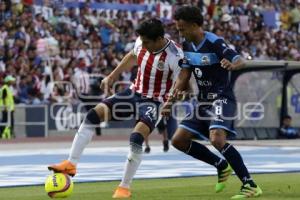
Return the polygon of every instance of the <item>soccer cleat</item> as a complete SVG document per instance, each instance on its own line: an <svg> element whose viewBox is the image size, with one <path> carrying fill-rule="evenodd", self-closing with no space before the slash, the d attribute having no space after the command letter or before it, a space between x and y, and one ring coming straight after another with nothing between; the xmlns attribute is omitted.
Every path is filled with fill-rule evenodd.
<svg viewBox="0 0 300 200"><path fill-rule="evenodd" d="M226 182L232 173L233 171L230 165L228 163L228 165L225 169L221 170L218 170L218 182L215 187L216 194L217 193L222 192L226 185Z"/></svg>
<svg viewBox="0 0 300 200"><path fill-rule="evenodd" d="M263 193L260 187L259 186L253 187L250 186L250 184L246 184L242 186L239 194L232 196L231 199L242 199L256 197L260 196Z"/></svg>
<svg viewBox="0 0 300 200"><path fill-rule="evenodd" d="M112 197L113 198L130 198L131 196L131 194L130 189L118 186L118 187L115 191Z"/></svg>
<svg viewBox="0 0 300 200"><path fill-rule="evenodd" d="M65 160L60 163L48 166L48 169L54 171L54 172L58 172L67 174L71 176L75 176L76 172L76 166L74 164L67 160Z"/></svg>

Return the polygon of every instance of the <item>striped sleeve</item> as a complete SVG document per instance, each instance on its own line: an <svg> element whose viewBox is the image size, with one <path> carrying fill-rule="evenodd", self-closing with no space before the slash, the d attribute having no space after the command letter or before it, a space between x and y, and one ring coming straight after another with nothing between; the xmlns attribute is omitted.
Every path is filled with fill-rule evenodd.
<svg viewBox="0 0 300 200"><path fill-rule="evenodd" d="M136 40L133 50L133 54L137 56L138 55L138 51L142 44L142 42L139 36Z"/></svg>

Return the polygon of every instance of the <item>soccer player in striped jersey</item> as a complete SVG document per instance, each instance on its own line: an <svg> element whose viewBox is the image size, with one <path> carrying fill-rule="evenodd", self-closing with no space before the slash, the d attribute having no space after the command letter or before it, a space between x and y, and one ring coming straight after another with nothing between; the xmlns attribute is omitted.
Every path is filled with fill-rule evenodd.
<svg viewBox="0 0 300 200"><path fill-rule="evenodd" d="M233 124L236 111L236 102L233 90L233 84L230 78L230 70L236 70L244 66L244 62L238 54L226 44L224 40L213 33L207 32L202 29L203 19L200 11L197 7L189 6L184 6L177 9L174 16L177 29L184 38L183 49L185 57L181 63L182 69L174 87L174 91L183 91L192 74L194 75L199 89L198 100L198 105L195 107L193 115L189 115L180 124L175 134L172 139L173 146L179 150L197 159L216 167L218 172L218 182L215 187L216 192L220 192L224 189L226 181L231 174L233 169L241 181L242 185L240 193L232 197L232 199L240 199L260 196L263 192L255 183L250 176L241 156L234 146L226 141L227 136L236 134ZM209 139L212 145L223 155L225 159L218 156L213 153L205 146L192 140L199 137L205 139ZM170 98L164 106L163 110L169 110L174 98ZM163 115L168 115L169 111L163 111Z"/></svg>
<svg viewBox="0 0 300 200"><path fill-rule="evenodd" d="M126 163L124 175L120 184L113 195L113 198L127 198L131 196L130 185L133 178L141 162L142 156L142 146L145 138L148 137L154 128L157 120L157 110L161 103L165 101L180 71L179 62L183 57L183 50L177 46L175 42L164 37L164 29L160 20L154 18L145 21L139 25L136 31L139 36L135 43L134 49L125 56L113 72L103 79L101 84L101 88L108 93L114 82L118 80L120 74L124 71L136 65L138 66L138 71L136 79L129 89L109 97L89 111L85 119L81 125L74 139L68 159L58 164L49 166L48 169L53 171L66 173L72 176L76 175L76 166L83 151L92 138L94 130L93 125L98 125L103 121L132 119L134 116L137 122L130 137L130 149Z"/></svg>

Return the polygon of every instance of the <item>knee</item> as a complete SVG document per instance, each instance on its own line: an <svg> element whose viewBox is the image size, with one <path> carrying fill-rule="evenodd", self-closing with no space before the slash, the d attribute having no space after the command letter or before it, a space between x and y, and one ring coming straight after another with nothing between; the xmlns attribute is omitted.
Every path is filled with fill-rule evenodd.
<svg viewBox="0 0 300 200"><path fill-rule="evenodd" d="M178 139L174 138L173 137L171 141L172 145L173 146L177 149L178 149L180 145L180 141Z"/></svg>
<svg viewBox="0 0 300 200"><path fill-rule="evenodd" d="M111 118L110 110L108 106L105 104L101 103L99 104L92 109L90 110L94 110L98 117L100 121L100 122L105 121L109 121Z"/></svg>
<svg viewBox="0 0 300 200"><path fill-rule="evenodd" d="M215 129L210 131L210 141L213 146L218 150L222 150L222 149L226 143L226 132L224 130L220 129Z"/></svg>
<svg viewBox="0 0 300 200"><path fill-rule="evenodd" d="M173 146L177 149L183 152L186 152L188 149L191 141L185 140L179 139L181 138L173 137L171 143L172 141L172 146Z"/></svg>
<svg viewBox="0 0 300 200"><path fill-rule="evenodd" d="M144 141L144 139L143 135L137 132L133 132L130 136L130 145L137 145L142 146L142 145Z"/></svg>
<svg viewBox="0 0 300 200"><path fill-rule="evenodd" d="M97 113L94 109L90 109L87 114L85 119L85 123L88 124L90 124L95 125L100 124L101 121L100 118Z"/></svg>
<svg viewBox="0 0 300 200"><path fill-rule="evenodd" d="M128 159L132 160L139 161L143 150L142 147L143 141L144 143L144 138L141 134L137 132L133 132L130 136L130 150L128 155Z"/></svg>

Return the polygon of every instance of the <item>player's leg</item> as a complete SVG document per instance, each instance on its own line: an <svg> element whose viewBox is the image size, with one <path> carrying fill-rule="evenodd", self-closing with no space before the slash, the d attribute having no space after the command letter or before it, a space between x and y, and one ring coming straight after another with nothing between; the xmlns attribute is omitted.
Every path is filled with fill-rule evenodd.
<svg viewBox="0 0 300 200"><path fill-rule="evenodd" d="M130 187L131 183L136 172L142 160L142 147L144 140L144 138L146 138L150 135L150 131L149 127L142 122L138 122L135 127L130 137L130 148L125 165L125 167L122 179L119 185L115 191L113 195L113 198L128 198L131 196Z"/></svg>
<svg viewBox="0 0 300 200"><path fill-rule="evenodd" d="M208 131L209 121L203 119L203 117L207 117L207 113L200 106L196 106L192 112L188 115L186 115L185 119L180 123L177 130L172 138L172 145L179 150L197 159L214 166L219 169L223 169L227 167L227 162L209 150L206 146L195 141L193 139L199 138L201 139L208 140Z"/></svg>
<svg viewBox="0 0 300 200"><path fill-rule="evenodd" d="M76 166L85 148L91 140L93 135L95 131L95 127L99 126L100 122L105 121L107 121L111 119L111 113L110 109L106 104L102 103L100 103L94 108L89 110L85 118L81 124L73 140L72 146L69 155L68 160L66 160L58 164L48 166L48 169L57 172L63 172L73 176L76 174Z"/></svg>
<svg viewBox="0 0 300 200"><path fill-rule="evenodd" d="M172 145L177 149L188 155L189 155L195 158L211 165L214 166L219 169L223 169L227 167L227 162L209 150L206 146L195 141L192 139L195 139L195 133L190 129L183 128L180 124L179 127L175 133L172 139Z"/></svg>
<svg viewBox="0 0 300 200"><path fill-rule="evenodd" d="M254 197L258 196L262 194L262 190L255 184L249 173L247 168L244 163L242 158L239 152L235 149L233 145L228 143L226 140L226 131L223 129L211 129L210 132L210 139L213 146L220 151L230 165L233 169L238 177L242 181L243 185L241 189L240 194L233 196L233 199L245 198ZM224 184L223 183L222 180L227 175L223 175L223 173L218 173L220 181L220 185Z"/></svg>
<svg viewBox="0 0 300 200"><path fill-rule="evenodd" d="M149 136L153 129L154 129L157 117L156 114L157 108L159 104L158 102L148 102L140 105L136 105L138 110L137 116L139 116L139 121L136 125L130 137L130 148L128 156L125 164L125 168L123 176L121 182L116 190L113 195L113 198L128 198L131 196L130 187L131 183L136 172L141 162L142 158L142 146L145 138L149 137Z"/></svg>
<svg viewBox="0 0 300 200"><path fill-rule="evenodd" d="M145 147L144 152L146 153L150 153L151 150L149 142L149 137L146 137L145 140Z"/></svg>
<svg viewBox="0 0 300 200"><path fill-rule="evenodd" d="M208 140L208 126L207 121L203 120L199 120L199 116L204 116L206 114L199 108L197 108L197 112L199 112L199 115L197 114L191 113L191 115L187 115L185 119L181 122L172 139L172 145L179 150L197 159L214 166L219 169L225 169L228 165L226 161L215 154L209 150L206 146L195 141L192 139L199 138Z"/></svg>
<svg viewBox="0 0 300 200"><path fill-rule="evenodd" d="M118 93L108 98L103 100L103 102L96 105L93 109L89 110L85 118L81 124L74 138L72 146L70 151L68 160L61 162L61 163L49 166L48 169L59 172L63 172L73 176L76 174L76 166L82 153L84 149L91 140L93 135L95 131L95 127L99 126L100 122L104 121L108 121L112 119L117 120L121 119L133 113L128 111L131 108L129 104L131 103L133 98L131 95L131 90L125 90L124 92ZM129 112L120 112L125 109Z"/></svg>
<svg viewBox="0 0 300 200"><path fill-rule="evenodd" d="M236 105L235 102L228 99L222 99L217 102L212 109L212 110L216 115L213 120L211 120L209 128L210 132L210 140L213 146L223 155L243 184L243 186L247 186L249 193L243 196L244 197L258 196L262 193L260 188L255 184L250 175L248 171L239 152L232 145L227 142L227 136L231 134L236 134L233 124L234 124L233 119L235 113L235 109ZM216 186L216 190L218 189L222 190L224 184L224 180L227 179L229 174L226 172L218 171L218 176L219 180ZM236 197L240 197L242 196L236 196Z"/></svg>
<svg viewBox="0 0 300 200"><path fill-rule="evenodd" d="M208 113L206 107L199 107L197 116L193 111L191 115L187 115L186 119L182 121L173 138L172 142L175 147L176 148L193 157L216 167L218 171L222 171L227 172L230 168L226 160L218 156L212 152L205 146L197 142L193 141L194 137L208 140L209 132L208 128L210 123ZM216 192L220 192L223 188L219 189L219 188L216 184Z"/></svg>
<svg viewBox="0 0 300 200"><path fill-rule="evenodd" d="M226 185L226 182L231 175L233 171L230 165L228 165L225 169L221 170L218 169L218 181L215 188L216 192L222 192ZM226 132L223 136L222 133L217 132L218 129L213 129L211 130L210 131L210 140L212 144L215 148L219 150L219 147L223 147L225 145L226 137ZM225 137L225 141L224 139Z"/></svg>

